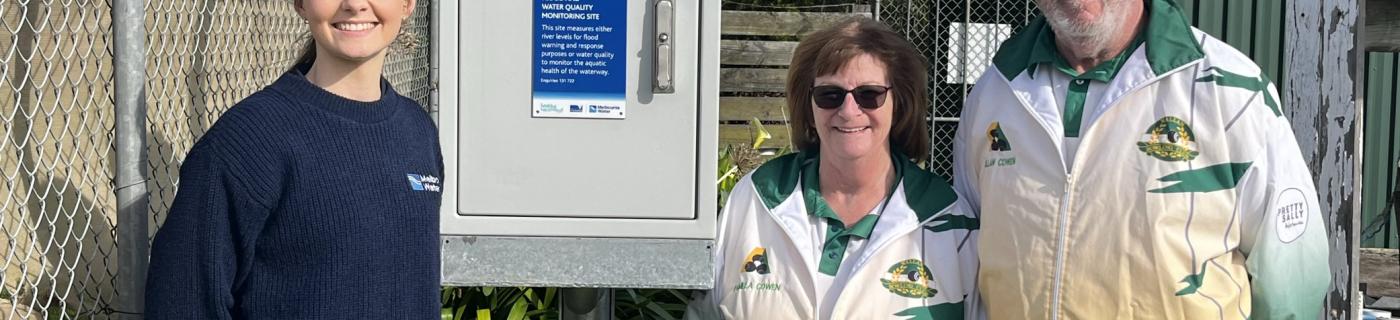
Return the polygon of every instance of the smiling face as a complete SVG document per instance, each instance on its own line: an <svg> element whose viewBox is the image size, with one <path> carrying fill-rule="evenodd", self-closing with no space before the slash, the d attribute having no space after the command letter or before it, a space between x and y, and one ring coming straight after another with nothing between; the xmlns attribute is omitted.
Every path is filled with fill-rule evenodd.
<svg viewBox="0 0 1400 320"><path fill-rule="evenodd" d="M820 141L820 149L824 155L848 160L872 156L886 157L889 153L888 141L893 120L894 99L890 97L894 92L888 92L879 107L873 109L860 107L852 94L845 95L843 104L833 109L820 109L815 103L811 103L814 120L814 128ZM889 87L885 65L869 54L860 54L845 63L837 73L816 77L813 86L833 85L848 90L865 85L871 85Z"/></svg>
<svg viewBox="0 0 1400 320"><path fill-rule="evenodd" d="M317 56L352 62L362 62L383 57L387 47L392 43L399 33L403 23L412 13L416 0L296 0L295 4L298 14L306 21L317 48Z"/></svg>

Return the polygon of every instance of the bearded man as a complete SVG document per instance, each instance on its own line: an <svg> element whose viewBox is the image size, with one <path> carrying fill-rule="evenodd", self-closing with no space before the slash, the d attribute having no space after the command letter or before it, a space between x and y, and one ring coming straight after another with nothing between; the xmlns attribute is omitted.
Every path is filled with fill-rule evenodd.
<svg viewBox="0 0 1400 320"><path fill-rule="evenodd" d="M1190 25L1180 7L1169 0L1035 0L1044 14L1006 42L967 97L954 147L954 188L970 202L980 219L978 288L990 319L1317 319L1329 281L1328 246L1314 182L1271 82L1247 56Z"/></svg>

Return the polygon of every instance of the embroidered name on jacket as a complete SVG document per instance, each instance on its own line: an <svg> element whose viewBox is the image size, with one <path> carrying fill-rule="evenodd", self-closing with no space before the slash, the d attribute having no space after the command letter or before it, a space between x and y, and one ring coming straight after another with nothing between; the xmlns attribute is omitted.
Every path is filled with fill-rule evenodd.
<svg viewBox="0 0 1400 320"><path fill-rule="evenodd" d="M440 179L437 177L429 175L407 174L407 178L411 189L415 191L441 192Z"/></svg>
<svg viewBox="0 0 1400 320"><path fill-rule="evenodd" d="M774 282L763 282L741 281L732 289L735 291L755 290L762 291L772 291L776 292L781 290L781 284Z"/></svg>

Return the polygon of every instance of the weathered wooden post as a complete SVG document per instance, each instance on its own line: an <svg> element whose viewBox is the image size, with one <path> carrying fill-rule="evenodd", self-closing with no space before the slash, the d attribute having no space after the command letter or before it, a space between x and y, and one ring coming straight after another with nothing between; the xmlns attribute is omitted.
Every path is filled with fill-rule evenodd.
<svg viewBox="0 0 1400 320"><path fill-rule="evenodd" d="M1328 292L1324 319L1351 319L1359 317L1360 300L1357 296L1357 231L1360 203L1359 192L1360 132L1361 92L1364 67L1364 50L1359 45L1364 0L1294 0L1287 3L1284 42L1286 73L1281 95L1304 156L1314 176L1329 236L1332 286Z"/></svg>

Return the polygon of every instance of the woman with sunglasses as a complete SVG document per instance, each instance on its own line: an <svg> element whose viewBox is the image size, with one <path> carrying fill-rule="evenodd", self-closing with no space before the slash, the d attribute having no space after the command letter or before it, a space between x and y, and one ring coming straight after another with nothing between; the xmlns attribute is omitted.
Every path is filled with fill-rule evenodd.
<svg viewBox="0 0 1400 320"><path fill-rule="evenodd" d="M705 299L692 303L691 318L783 319L867 319L872 318L961 319L975 311L976 237L978 224L945 181L916 164L927 159L930 145L926 121L926 62L906 39L879 22L859 17L811 34L796 47L787 81L787 104L794 143L798 152L772 159L742 179L732 192L722 212L715 258L715 287Z"/></svg>
<svg viewBox="0 0 1400 320"><path fill-rule="evenodd" d="M278 80L227 110L190 151L181 169L180 187L164 224L153 240L147 286L145 319L436 319L440 313L438 232L442 162L435 125L419 104L397 93L381 75L388 50L415 6L415 0L290 0L312 36L303 54Z"/></svg>

